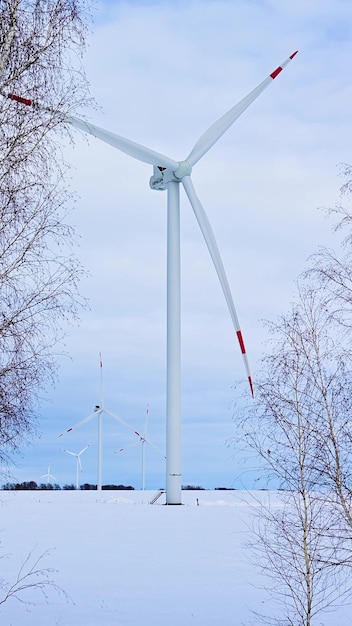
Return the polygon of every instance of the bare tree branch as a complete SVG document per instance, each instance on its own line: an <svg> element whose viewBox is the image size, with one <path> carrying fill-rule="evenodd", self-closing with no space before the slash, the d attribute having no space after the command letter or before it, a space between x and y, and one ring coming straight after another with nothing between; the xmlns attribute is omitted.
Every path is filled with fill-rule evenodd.
<svg viewBox="0 0 352 626"><path fill-rule="evenodd" d="M33 549L26 557L20 566L14 581L10 582L0 579L0 589L3 593L2 598L0 595L0 605L12 599L14 599L28 606L35 604L33 597L33 592L39 591L47 602L48 599L48 591L52 590L61 595L65 595L66 601L70 600L69 596L60 586L56 584L52 577L56 572L55 569L42 567L42 562L46 557L50 556L51 551L47 550L38 556L34 555Z"/></svg>

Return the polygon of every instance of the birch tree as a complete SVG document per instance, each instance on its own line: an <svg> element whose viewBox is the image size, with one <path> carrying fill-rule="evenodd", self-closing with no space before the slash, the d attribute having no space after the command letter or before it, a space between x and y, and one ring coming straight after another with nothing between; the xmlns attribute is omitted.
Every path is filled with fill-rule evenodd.
<svg viewBox="0 0 352 626"><path fill-rule="evenodd" d="M340 346L340 362L344 368L344 374L337 389L335 384L335 396L333 400L333 412L327 412L327 420L317 426L321 444L321 455L317 456L316 463L319 468L323 480L330 490L333 490L341 508L343 520L340 525L340 532L350 534L352 530L352 461L351 457L352 431L351 408L352 338L352 214L351 209L352 167L344 163L341 167L341 174L345 181L340 189L342 202L327 211L329 217L335 220L334 230L336 234L343 234L341 245L337 252L332 248L321 247L310 259L310 266L305 275L306 280L314 284L315 291L331 327L333 327L335 336L339 338Z"/></svg>
<svg viewBox="0 0 352 626"><path fill-rule="evenodd" d="M350 515L351 443L352 381L349 356L340 341L335 322L319 290L306 283L298 285L297 299L288 314L280 316L277 322L268 324L271 338L270 349L262 361L262 370L256 383L256 399L252 407L245 409L239 421L247 446L259 456L273 487L282 489L274 506L261 501L252 531L251 548L267 577L276 583L270 585L271 593L277 601L278 617L261 618L262 622L300 626L312 626L321 622L321 614L344 601L351 591L348 581L352 560L351 528L346 521Z"/></svg>
<svg viewBox="0 0 352 626"><path fill-rule="evenodd" d="M0 279L0 460L19 447L35 428L39 394L54 374L56 368L54 355L65 323L76 318L82 303L77 288L83 270L74 254L75 235L66 217L73 204L73 195L67 186L67 168L59 147L58 134L66 133L57 116L22 106L11 99L11 94L18 93L47 104L49 108L65 111L87 104L87 84L81 64L87 30L86 2L79 0L2 0L0 6Z"/></svg>

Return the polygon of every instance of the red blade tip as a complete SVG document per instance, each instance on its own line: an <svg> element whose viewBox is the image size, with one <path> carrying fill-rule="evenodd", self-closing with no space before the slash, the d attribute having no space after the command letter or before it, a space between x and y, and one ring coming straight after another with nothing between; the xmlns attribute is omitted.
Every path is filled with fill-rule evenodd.
<svg viewBox="0 0 352 626"><path fill-rule="evenodd" d="M270 75L271 78L274 79L280 74L284 67L285 67L286 63L284 63L283 66L278 66ZM298 52L298 50L291 55L290 54L289 60L292 60L294 57Z"/></svg>
<svg viewBox="0 0 352 626"><path fill-rule="evenodd" d="M246 351L244 342L242 334L240 330L239 330L237 331L236 332L237 338L240 346L241 352L242 354L246 354Z"/></svg>
<svg viewBox="0 0 352 626"><path fill-rule="evenodd" d="M16 101L20 103L28 106L32 106L33 103L32 100L24 98L15 94L8 94L8 98L12 100Z"/></svg>

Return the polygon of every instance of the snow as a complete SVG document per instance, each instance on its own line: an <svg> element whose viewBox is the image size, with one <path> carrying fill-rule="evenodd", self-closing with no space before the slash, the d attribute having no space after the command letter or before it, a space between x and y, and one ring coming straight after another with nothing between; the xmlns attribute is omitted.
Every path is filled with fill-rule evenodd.
<svg viewBox="0 0 352 626"><path fill-rule="evenodd" d="M6 579L13 580L21 562L32 549L36 556L49 549L49 555L43 559L43 566L58 570L51 578L69 595L70 600L49 589L48 604L39 592L30 594L35 604L28 609L12 598L1 606L1 624L23 624L37 626L84 624L90 626L121 624L187 625L197 623L227 625L245 616L258 597L258 591L248 584L248 567L243 546L246 507L240 492L183 491L183 506L163 506L161 498L155 506L148 504L155 492L147 491L92 491L24 492L2 492L2 545L9 558L2 561Z"/></svg>
<svg viewBox="0 0 352 626"><path fill-rule="evenodd" d="M14 580L24 559L32 551L32 560L47 551L40 567L55 569L49 576L64 592L48 587L46 599L38 590L32 589L21 597L33 603L28 606L12 598L0 606L0 618L2 626L96 626L119 625L187 626L193 624L231 626L254 623L251 609L268 612L270 598L261 587L263 580L255 569L246 550L253 502L249 493L237 491L183 491L183 506L164 506L164 495L153 505L149 504L156 491L38 491L2 492L0 500L2 556L0 577L9 582ZM327 624L334 624L338 613L328 616ZM338 626L347 626L348 621L344 622L342 611Z"/></svg>

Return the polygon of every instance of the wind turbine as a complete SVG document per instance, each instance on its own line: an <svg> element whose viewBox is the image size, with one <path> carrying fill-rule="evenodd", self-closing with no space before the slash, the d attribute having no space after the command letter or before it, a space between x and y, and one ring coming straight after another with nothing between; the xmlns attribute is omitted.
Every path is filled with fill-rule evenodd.
<svg viewBox="0 0 352 626"><path fill-rule="evenodd" d="M90 442L89 444L82 449L79 453L75 453L70 451L66 449L62 449L64 453L65 452L70 455L75 457L76 459L76 487L77 491L79 488L79 470L82 474L83 471L80 457L88 448L91 444Z"/></svg>
<svg viewBox="0 0 352 626"><path fill-rule="evenodd" d="M45 478L47 479L47 483L48 485L51 484L51 479L56 480L55 476L53 476L50 472L50 466L49 464L47 474L41 476L41 478Z"/></svg>
<svg viewBox="0 0 352 626"><path fill-rule="evenodd" d="M103 365L101 353L100 354L100 404L95 406L94 412L58 436L61 437L66 433L72 432L75 429L88 422L97 416L98 418L98 460L97 483L97 490L102 490L102 458L103 454L102 425L102 417L104 413L122 424L139 438L141 437L140 433L118 416L107 409L104 403L104 390L103 369ZM154 446L148 441L148 445Z"/></svg>
<svg viewBox="0 0 352 626"><path fill-rule="evenodd" d="M151 149L73 116L61 114L44 107L29 99L13 94L5 94L11 99L23 104L48 111L52 114L61 115L61 119L78 129L95 137L140 161L153 165L153 175L150 179L150 188L157 190L167 190L167 353L166 450L167 463L166 476L166 504L181 504L181 394L180 371L180 218L179 185L182 183L208 248L226 300L242 355L251 393L254 394L253 385L243 338L228 281L217 244L209 221L194 188L191 177L192 169L239 117L273 81L296 55L297 51L292 54L247 95L207 129L194 146L185 160L177 161Z"/></svg>
<svg viewBox="0 0 352 626"><path fill-rule="evenodd" d="M145 444L149 445L156 450L159 454L165 458L165 455L153 444L147 439L147 430L149 414L149 405L147 408L143 435L139 435L139 439L135 442L131 444L120 449L120 450L115 452L115 454L124 452L128 449L135 446L140 445L142 450L141 457L141 489L144 490L145 488Z"/></svg>

